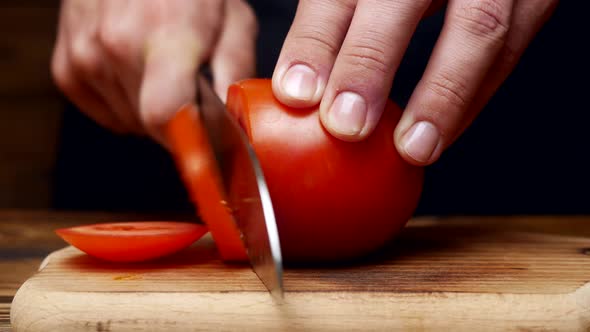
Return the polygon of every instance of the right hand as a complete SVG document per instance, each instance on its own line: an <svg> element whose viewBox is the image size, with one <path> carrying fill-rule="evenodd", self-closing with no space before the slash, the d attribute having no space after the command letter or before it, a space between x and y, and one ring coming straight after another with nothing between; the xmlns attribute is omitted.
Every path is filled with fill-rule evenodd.
<svg viewBox="0 0 590 332"><path fill-rule="evenodd" d="M160 129L166 122L183 104L194 101L196 90L196 74L202 64L209 61L214 79L214 88L223 100L229 85L234 81L253 76L255 72L255 41L258 29L255 15L244 0L63 0L57 39L52 61L52 73L59 88L87 115L101 125L119 133L147 134L162 144L166 145Z"/></svg>

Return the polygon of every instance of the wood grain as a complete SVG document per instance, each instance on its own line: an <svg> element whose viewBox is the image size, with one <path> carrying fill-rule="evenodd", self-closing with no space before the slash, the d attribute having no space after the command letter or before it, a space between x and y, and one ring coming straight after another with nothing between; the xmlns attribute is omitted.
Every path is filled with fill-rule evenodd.
<svg viewBox="0 0 590 332"><path fill-rule="evenodd" d="M0 301L0 332L10 332L13 330L10 326L2 324L3 321L9 321L10 313L10 305L7 303L1 303L6 301Z"/></svg>
<svg viewBox="0 0 590 332"><path fill-rule="evenodd" d="M16 331L43 331L57 328L61 331L194 330L319 330L323 331L416 330L541 330L587 331L590 327L590 238L510 230L509 223L503 222L504 227L480 225L478 218L441 219L423 218L414 221L394 243L380 254L347 265L323 266L289 266L285 272L286 293L284 303L274 302L248 266L229 266L221 263L209 238L202 239L194 246L170 259L144 264L113 264L97 261L72 248L57 251L45 261L42 271L25 283L13 302L12 321Z"/></svg>
<svg viewBox="0 0 590 332"><path fill-rule="evenodd" d="M92 212L74 212L62 211L1 209L0 214L0 332L7 332L11 331L9 319L9 309L14 295L22 284L37 271L43 258L53 251L63 247L65 244L53 231L58 228L76 225L118 220L118 221L135 220L193 220L194 216L180 215L165 215L134 213L113 213L96 211Z"/></svg>
<svg viewBox="0 0 590 332"><path fill-rule="evenodd" d="M41 258L28 258L7 260L0 261L0 271L4 271L8 272L0 279L0 298L12 298L18 289L26 279L34 274L38 269L42 260ZM1 305L5 301L0 301Z"/></svg>

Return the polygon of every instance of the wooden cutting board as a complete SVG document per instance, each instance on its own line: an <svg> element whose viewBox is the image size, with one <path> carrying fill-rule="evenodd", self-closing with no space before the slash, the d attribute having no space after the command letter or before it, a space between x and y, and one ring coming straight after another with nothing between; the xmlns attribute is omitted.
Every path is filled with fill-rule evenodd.
<svg viewBox="0 0 590 332"><path fill-rule="evenodd" d="M248 266L228 266L220 262L210 238L205 237L188 250L160 262L122 265L97 261L70 247L55 252L46 259L38 272L21 287L13 301L11 319L15 331L233 331L286 331L451 330L478 331L495 330L530 331L590 331L590 238L500 230L467 223L446 225L426 219L407 227L401 236L378 255L348 265L313 267L287 267L285 274L286 293L283 303L274 301Z"/></svg>

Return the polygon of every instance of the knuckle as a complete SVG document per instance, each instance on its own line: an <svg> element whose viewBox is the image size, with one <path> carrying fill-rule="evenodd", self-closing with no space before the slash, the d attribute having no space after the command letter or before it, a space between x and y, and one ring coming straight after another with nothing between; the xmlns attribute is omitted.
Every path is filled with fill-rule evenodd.
<svg viewBox="0 0 590 332"><path fill-rule="evenodd" d="M383 47L379 46L380 43L375 40L373 43L360 42L343 49L340 54L345 63L350 66L363 68L373 75L375 72L382 75L387 75L389 71L389 66L386 60L387 57Z"/></svg>
<svg viewBox="0 0 590 332"><path fill-rule="evenodd" d="M107 53L118 58L124 57L128 52L130 43L133 39L132 33L127 29L122 28L120 25L114 22L107 22L100 28L98 36L100 42Z"/></svg>
<svg viewBox="0 0 590 332"><path fill-rule="evenodd" d="M59 59L57 55L54 55L51 61L51 73L56 85L62 90L67 92L71 90L73 84L73 80L72 76L67 67L65 63Z"/></svg>
<svg viewBox="0 0 590 332"><path fill-rule="evenodd" d="M143 126L147 128L155 128L159 127L169 120L170 115L173 112L164 112L169 108L164 104L163 104L161 99L159 99L157 95L151 94L149 95L142 95L140 102L140 106L138 114L138 120L141 124Z"/></svg>
<svg viewBox="0 0 590 332"><path fill-rule="evenodd" d="M146 108L141 112L139 114L139 120L143 127L151 129L157 128L163 125L167 121L169 117L167 117L161 112L156 111L152 108Z"/></svg>
<svg viewBox="0 0 590 332"><path fill-rule="evenodd" d="M303 47L308 49L319 50L334 55L338 52L339 46L336 42L337 38L332 30L327 26L307 24L302 24L293 36L293 45L297 46L297 48Z"/></svg>
<svg viewBox="0 0 590 332"><path fill-rule="evenodd" d="M159 118L156 111L152 108L146 104L147 105L141 107L139 114L139 119L142 124L147 128L152 128L156 127L159 119Z"/></svg>
<svg viewBox="0 0 590 332"><path fill-rule="evenodd" d="M286 44L291 51L305 54L309 52L313 53L328 54L333 57L337 55L341 45L341 35L345 34L350 25L345 20L341 20L339 16L350 14L351 18L355 9L357 0L301 0L292 25L287 36L288 41ZM323 13L338 13L341 15L328 15Z"/></svg>
<svg viewBox="0 0 590 332"><path fill-rule="evenodd" d="M99 75L101 68L101 60L97 53L96 46L86 38L78 38L71 43L70 54L70 59L73 69L79 72L92 77Z"/></svg>
<svg viewBox="0 0 590 332"><path fill-rule="evenodd" d="M509 9L504 7L499 0L483 0L481 1L472 1L460 8L456 14L461 26L469 33L481 38L485 38L497 42L503 42L507 35L509 28Z"/></svg>
<svg viewBox="0 0 590 332"><path fill-rule="evenodd" d="M465 95L468 86L458 78L453 78L449 75L445 73L440 73L433 79L429 80L426 84L426 88L436 95L435 96L442 99L443 103L452 106L451 108L445 107L445 110L452 109L460 110L468 104L468 101Z"/></svg>

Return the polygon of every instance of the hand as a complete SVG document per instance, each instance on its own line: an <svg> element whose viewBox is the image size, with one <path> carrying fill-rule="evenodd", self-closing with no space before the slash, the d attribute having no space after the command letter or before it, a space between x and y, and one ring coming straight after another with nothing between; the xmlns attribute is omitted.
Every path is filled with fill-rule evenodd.
<svg viewBox="0 0 590 332"><path fill-rule="evenodd" d="M234 81L255 75L255 42L257 31L257 23L253 12L243 0L63 0L57 39L52 61L52 72L57 84L72 101L86 114L100 124L119 133L149 134L165 145L159 129L184 103L194 101L196 86L196 74L201 64L209 60L214 79L214 88L221 97L225 98L228 85Z"/></svg>
<svg viewBox="0 0 590 332"><path fill-rule="evenodd" d="M376 126L391 88L394 76L417 25L424 15L441 5L443 1L421 0L301 0L293 23L285 42L273 76L273 90L279 101L294 107L307 107L320 104L320 118L326 129L340 139L352 141L365 139ZM412 95L403 116L394 133L396 147L404 159L415 165L428 165L437 160L441 154L469 125L513 69L521 55L542 25L550 16L557 4L557 0L451 0L448 4L444 26L423 76Z"/></svg>

